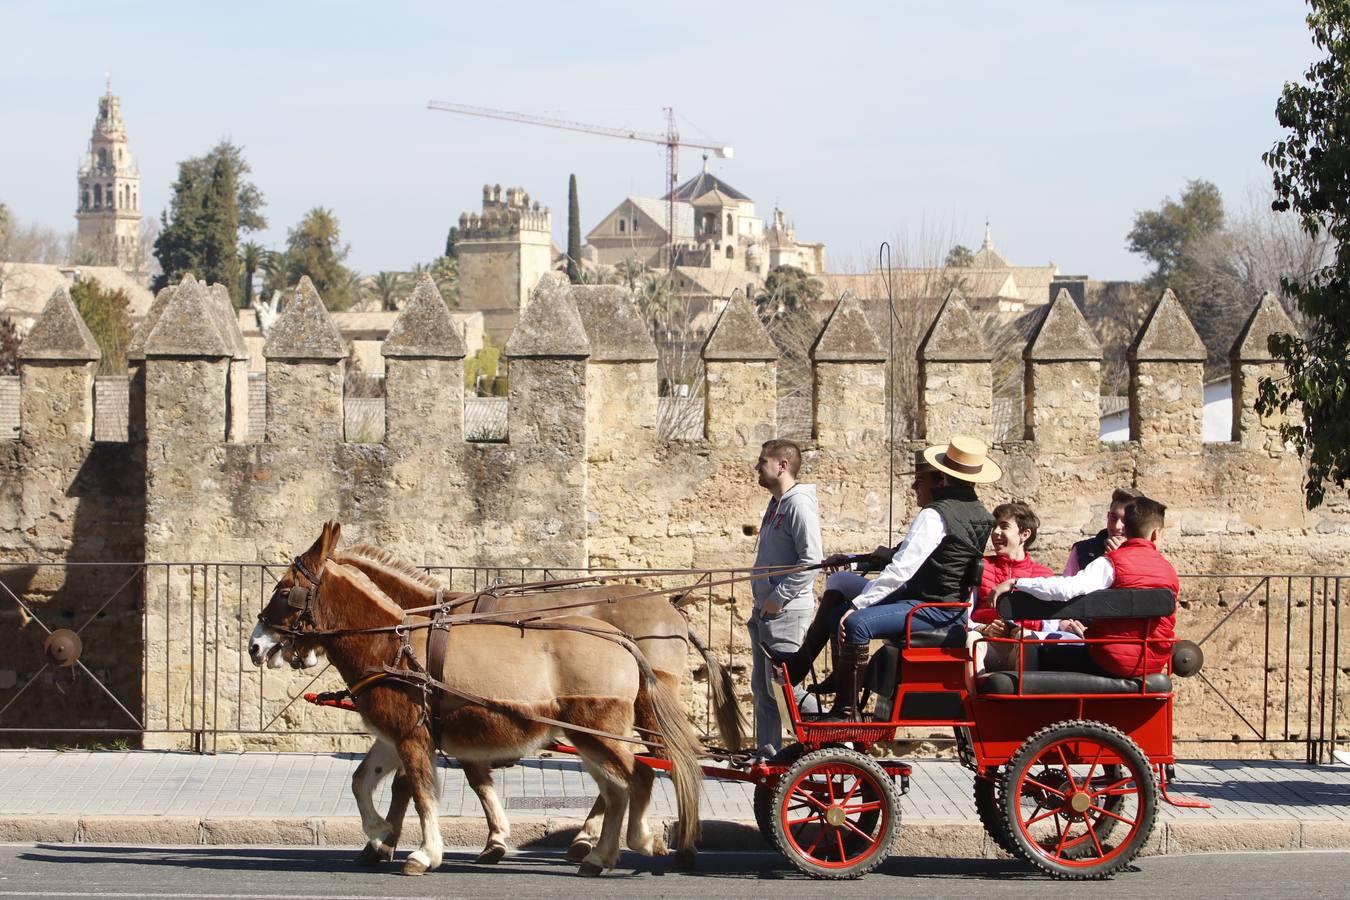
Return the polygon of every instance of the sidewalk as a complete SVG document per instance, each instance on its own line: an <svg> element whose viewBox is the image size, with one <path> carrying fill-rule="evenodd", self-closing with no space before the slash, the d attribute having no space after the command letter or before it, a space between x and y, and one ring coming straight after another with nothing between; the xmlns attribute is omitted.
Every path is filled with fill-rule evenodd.
<svg viewBox="0 0 1350 900"><path fill-rule="evenodd" d="M178 844L257 844L358 846L364 842L349 781L360 758L350 754L245 753L210 756L163 752L15 751L0 751L0 842L80 842L137 845ZM1148 853L1350 847L1350 765L1319 767L1289 762L1245 760L1179 763L1172 792L1211 802L1212 809L1180 809L1163 803ZM945 857L996 857L974 811L970 773L954 761L915 761L909 792L902 800L902 828L897 854ZM594 800L593 785L573 758L528 759L494 774L511 822L515 846L562 846ZM764 849L751 812L752 787L744 783L706 779L701 811L705 829L704 849ZM479 848L487 835L480 809L459 768L440 766L442 827L450 846ZM674 818L674 798L668 778L659 778L650 815L659 819ZM418 834L415 814L410 812L402 843L407 848ZM376 796L382 810L388 799L387 784Z"/></svg>

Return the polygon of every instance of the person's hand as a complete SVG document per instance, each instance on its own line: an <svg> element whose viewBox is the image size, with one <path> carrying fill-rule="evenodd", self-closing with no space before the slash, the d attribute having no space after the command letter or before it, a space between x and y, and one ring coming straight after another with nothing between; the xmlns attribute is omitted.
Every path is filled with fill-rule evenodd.
<svg viewBox="0 0 1350 900"><path fill-rule="evenodd" d="M884 565L889 563L894 558L895 550L892 546L879 545L872 551L870 555Z"/></svg>
<svg viewBox="0 0 1350 900"><path fill-rule="evenodd" d="M771 597L764 601L760 608L760 619L772 618L782 612L782 601Z"/></svg>
<svg viewBox="0 0 1350 900"><path fill-rule="evenodd" d="M826 572L831 573L847 568L850 564L850 557L848 554L836 553L824 559L822 563L822 567Z"/></svg>
<svg viewBox="0 0 1350 900"><path fill-rule="evenodd" d="M1002 638L1007 637L1011 629L1010 624L1001 618L985 625L983 632L984 636L988 638Z"/></svg>
<svg viewBox="0 0 1350 900"><path fill-rule="evenodd" d="M844 643L844 623L850 615L857 611L856 608L850 606L841 617L839 625L839 641L841 645Z"/></svg>
<svg viewBox="0 0 1350 900"><path fill-rule="evenodd" d="M1064 619L1060 621L1058 630L1064 633L1076 635L1080 637L1085 636L1085 627L1083 623L1077 620L1069 619Z"/></svg>
<svg viewBox="0 0 1350 900"><path fill-rule="evenodd" d="M1123 535L1111 535L1106 539L1105 548L1107 552L1113 551L1119 548L1126 541L1126 537Z"/></svg>
<svg viewBox="0 0 1350 900"><path fill-rule="evenodd" d="M995 586L990 593L987 600L988 605L996 607L998 599L1012 590L1013 580L1009 579Z"/></svg>

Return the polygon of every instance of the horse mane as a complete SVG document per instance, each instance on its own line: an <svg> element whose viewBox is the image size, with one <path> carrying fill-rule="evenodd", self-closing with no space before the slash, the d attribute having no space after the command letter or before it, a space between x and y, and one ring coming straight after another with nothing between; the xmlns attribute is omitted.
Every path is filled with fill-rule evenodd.
<svg viewBox="0 0 1350 900"><path fill-rule="evenodd" d="M446 585L434 576L395 556L385 549L362 543L334 553L334 557L343 558L356 557L368 563L373 564L433 591L446 589Z"/></svg>
<svg viewBox="0 0 1350 900"><path fill-rule="evenodd" d="M354 567L344 565L330 557L330 561L337 563L343 575L351 580L368 593L375 604L388 614L402 619L405 614L402 608L391 598L362 571Z"/></svg>

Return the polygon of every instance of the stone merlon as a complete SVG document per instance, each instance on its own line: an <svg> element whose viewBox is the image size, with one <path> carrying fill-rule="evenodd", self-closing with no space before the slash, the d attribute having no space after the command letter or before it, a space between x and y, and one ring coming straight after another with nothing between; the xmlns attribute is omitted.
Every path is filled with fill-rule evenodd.
<svg viewBox="0 0 1350 900"><path fill-rule="evenodd" d="M220 328L215 299L209 295L208 290L189 275L185 275L145 339L144 350L146 357L232 358L235 349Z"/></svg>
<svg viewBox="0 0 1350 900"><path fill-rule="evenodd" d="M1238 335L1230 353L1230 358L1235 361L1246 362L1270 362L1275 360L1268 347L1269 336L1278 333L1297 335L1298 331L1274 293L1267 292L1262 297Z"/></svg>
<svg viewBox="0 0 1350 900"><path fill-rule="evenodd" d="M249 360L248 348L238 324L238 318L227 288L223 284L213 283L207 287L208 295L212 301L211 306L218 328L229 344L232 350L232 358L236 360Z"/></svg>
<svg viewBox="0 0 1350 900"><path fill-rule="evenodd" d="M780 354L743 291L735 290L712 329L703 347L702 356L705 361L776 361Z"/></svg>
<svg viewBox="0 0 1350 900"><path fill-rule="evenodd" d="M160 290L142 322L136 330L128 346L127 353L128 361L144 361L146 339L157 323L173 296L175 286L169 285Z"/></svg>
<svg viewBox="0 0 1350 900"><path fill-rule="evenodd" d="M933 322L918 348L918 355L922 360L942 362L990 362L993 355L985 340L979 323L958 291L952 290L944 301Z"/></svg>
<svg viewBox="0 0 1350 900"><path fill-rule="evenodd" d="M1142 325L1136 338L1127 351L1130 361L1156 361L1203 362L1207 355L1206 348L1172 290L1167 288L1162 294Z"/></svg>
<svg viewBox="0 0 1350 900"><path fill-rule="evenodd" d="M274 325L264 346L263 355L268 359L305 360L340 360L346 357L346 345L309 277L303 276L293 291L282 313Z"/></svg>
<svg viewBox="0 0 1350 900"><path fill-rule="evenodd" d="M657 349L642 314L628 289L615 285L577 285L572 288L572 296L583 323L591 348L591 361L596 362L649 362L658 360Z"/></svg>
<svg viewBox="0 0 1350 900"><path fill-rule="evenodd" d="M861 303L851 291L846 291L829 315L811 349L810 354L812 359L819 362L885 362L888 354L867 319Z"/></svg>
<svg viewBox="0 0 1350 900"><path fill-rule="evenodd" d="M505 353L508 358L585 358L591 354L591 348L582 319L571 297L571 286L565 277L555 274L545 274L534 288L517 324L505 346Z"/></svg>
<svg viewBox="0 0 1350 900"><path fill-rule="evenodd" d="M466 355L465 343L440 293L429 275L423 274L417 283L410 302L398 315L381 348L383 357L439 359L463 359Z"/></svg>
<svg viewBox="0 0 1350 900"><path fill-rule="evenodd" d="M64 288L58 288L52 295L20 348L20 360L95 361L101 359L102 353L96 341Z"/></svg>
<svg viewBox="0 0 1350 900"><path fill-rule="evenodd" d="M1052 303L1048 306L1036 325L1023 352L1023 359L1038 362L1098 361L1102 359L1101 347L1084 317L1067 290L1061 288Z"/></svg>

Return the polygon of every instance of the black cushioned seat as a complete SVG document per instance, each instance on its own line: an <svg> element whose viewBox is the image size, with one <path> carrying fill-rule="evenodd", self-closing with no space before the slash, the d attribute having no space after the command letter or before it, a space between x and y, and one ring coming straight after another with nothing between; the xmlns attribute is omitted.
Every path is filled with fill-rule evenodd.
<svg viewBox="0 0 1350 900"><path fill-rule="evenodd" d="M1112 677L1067 671L1027 671L1022 674L1022 694L1141 694L1140 678ZM1014 670L982 673L978 680L978 690L981 695L1017 695L1017 674ZM1147 693L1169 693L1172 689L1171 679L1165 672L1147 675Z"/></svg>
<svg viewBox="0 0 1350 900"><path fill-rule="evenodd" d="M965 626L961 623L949 627L923 631L911 631L908 646L912 648L954 648L966 646L967 633ZM901 648L905 647L904 638L893 640L888 640L884 642Z"/></svg>

